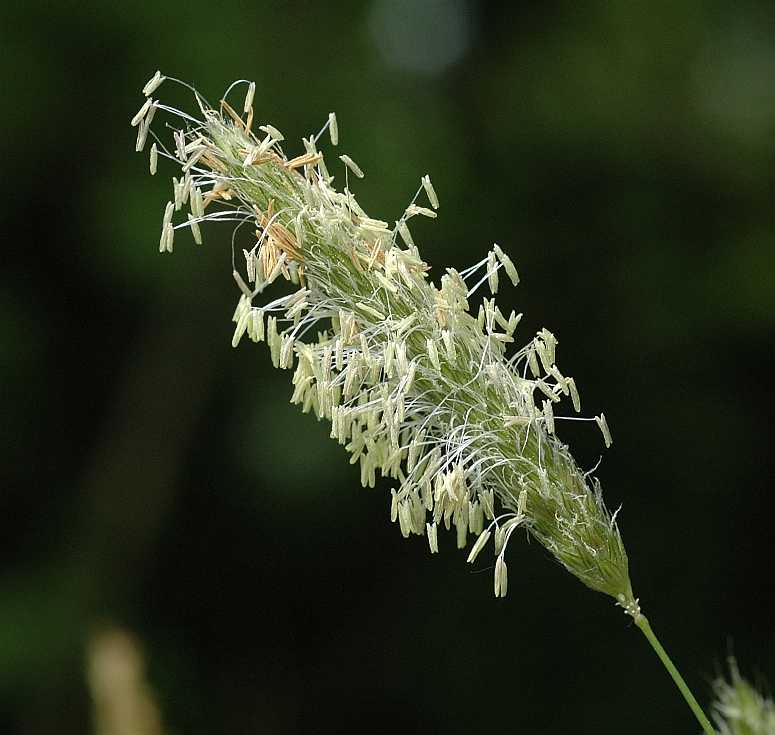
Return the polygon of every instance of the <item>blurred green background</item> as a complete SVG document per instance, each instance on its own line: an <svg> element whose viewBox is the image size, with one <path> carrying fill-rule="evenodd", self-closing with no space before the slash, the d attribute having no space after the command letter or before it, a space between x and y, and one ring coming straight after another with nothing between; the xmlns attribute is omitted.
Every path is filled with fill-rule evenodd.
<svg viewBox="0 0 775 735"><path fill-rule="evenodd" d="M477 261L495 240L517 261L524 283L500 297L503 309L523 310L522 339L546 324L560 339L559 365L580 384L585 413L606 412L615 439L599 470L610 507L618 507L637 595L701 700L730 648L745 670L775 680L775 596L773 592L773 377L775 373L775 4L747 1L477 3L460 0L372 0L368 2L29 2L6 5L0 36L3 265L0 271L0 378L2 405L0 624L0 732L80 734L91 730L83 651L91 631L109 621L135 631L145 647L150 677L169 733L445 732L610 733L696 732L697 727L653 655L621 611L562 571L536 543L511 542L509 598L494 600L487 561L470 568L448 534L432 559L422 538L405 541L388 521L388 484L366 491L325 427L289 405L289 375L272 370L264 346L230 347L233 303L228 226L207 228L203 249L180 240L171 258L156 253L171 168L151 180L128 123L142 100L139 90L155 69L192 81L214 100L234 78L257 80L256 113L294 139L318 130L330 110L337 110L344 149L368 172L355 191L372 216L395 220L427 171L443 203L438 221L417 224L413 234L436 271ZM560 426L583 466L595 465L603 446L594 425ZM160 97L182 103L179 91L162 86Z"/></svg>

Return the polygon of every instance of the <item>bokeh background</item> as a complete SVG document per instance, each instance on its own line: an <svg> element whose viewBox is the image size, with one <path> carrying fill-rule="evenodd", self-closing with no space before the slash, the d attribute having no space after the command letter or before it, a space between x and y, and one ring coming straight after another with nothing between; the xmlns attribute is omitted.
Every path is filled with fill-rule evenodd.
<svg viewBox="0 0 775 735"><path fill-rule="evenodd" d="M0 504L0 731L10 733L83 733L93 730L85 657L93 631L119 625L141 640L151 686L168 733L444 732L611 733L695 732L698 728L647 646L619 609L566 574L537 545L514 539L509 549L510 595L495 601L487 559L470 568L448 534L433 559L421 537L405 541L388 521L388 485L365 491L325 426L289 406L289 375L271 370L264 346L229 347L236 292L230 276L229 229L209 227L201 249L179 238L173 257L157 255L158 233L172 169L150 178L128 122L142 100L139 90L155 69L191 80L212 100L236 77L257 80L256 113L295 140L318 129L331 109L338 113L343 147L368 173L355 189L367 212L395 220L427 171L443 202L439 219L414 226L415 239L436 269L473 263L497 240L516 260L524 282L499 300L525 314L520 333L526 341L544 324L558 335L560 367L577 379L588 415L605 410L615 438L599 469L610 507L623 504L620 520L640 601L703 703L730 649L750 675L775 679L772 425L775 415L775 4L748 0L708 0L486 3L457 0L372 0L368 2L12 2L0 27L3 264L0 270L0 377L3 429ZM561 425L583 466L595 465L603 449L595 425ZM180 101L180 92L162 86L161 96Z"/></svg>

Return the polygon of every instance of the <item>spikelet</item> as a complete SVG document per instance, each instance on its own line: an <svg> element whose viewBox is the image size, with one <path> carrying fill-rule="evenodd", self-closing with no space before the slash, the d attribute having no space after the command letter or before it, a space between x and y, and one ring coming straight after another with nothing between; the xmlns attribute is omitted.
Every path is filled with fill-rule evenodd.
<svg viewBox="0 0 775 735"><path fill-rule="evenodd" d="M253 249L245 251L246 273L233 272L241 292L232 344L238 345L245 334L253 341L266 341L274 366L293 370L292 403L331 422L331 437L343 444L360 471L363 486L375 487L378 475L398 482L391 494L390 515L404 536L425 534L432 554L438 551L438 527L453 528L460 548L476 537L468 558L472 563L491 542L496 555L494 593L505 597L508 585L505 555L510 537L519 529L539 540L566 568L588 586L610 595L627 611L638 611L629 578L627 557L615 520L605 508L598 483L581 470L555 433L562 400L581 408L574 380L564 376L555 363L557 339L545 328L524 346L507 354L522 315L505 318L492 299L484 301L476 318L469 311L469 301L484 282L496 294L500 267L515 285L519 279L514 263L497 244L479 263L463 271L447 270L438 289L427 280L428 265L422 260L406 223L413 216L435 217L439 201L428 175L420 183L433 209L411 202L393 229L366 214L350 191L334 189L315 136L304 140L304 153L289 160L278 144L283 135L268 123L259 127L267 136L260 140L251 132L255 86L250 85L243 105L245 121L224 101L218 110L209 109L197 94L202 120L186 115L172 145L184 175L164 216L159 250L171 252L175 204L191 208L177 227L188 226L199 243L201 221L251 222L258 236ZM291 290L258 309L252 302L269 282L289 280ZM157 107L146 100L134 120L146 136L148 121ZM326 124L332 144L340 142L336 117L331 113ZM349 172L361 178L363 172L348 155L339 156ZM609 445L611 436L603 414L595 420ZM145 89L153 92L163 78L158 72Z"/></svg>

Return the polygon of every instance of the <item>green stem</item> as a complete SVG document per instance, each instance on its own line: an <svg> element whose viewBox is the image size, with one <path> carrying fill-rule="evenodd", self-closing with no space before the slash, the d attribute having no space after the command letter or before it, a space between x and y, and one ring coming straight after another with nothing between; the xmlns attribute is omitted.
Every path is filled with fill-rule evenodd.
<svg viewBox="0 0 775 735"><path fill-rule="evenodd" d="M707 735L716 735L715 730L682 677L654 633L646 617L639 613L634 619L636 624L649 642L670 675L700 724Z"/></svg>

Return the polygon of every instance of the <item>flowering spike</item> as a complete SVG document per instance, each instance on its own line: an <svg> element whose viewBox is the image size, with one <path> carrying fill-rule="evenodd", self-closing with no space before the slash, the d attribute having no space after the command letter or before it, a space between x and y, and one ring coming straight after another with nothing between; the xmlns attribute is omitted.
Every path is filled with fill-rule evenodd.
<svg viewBox="0 0 775 735"><path fill-rule="evenodd" d="M427 175L421 181L433 209L410 203L392 231L384 221L367 216L350 191L336 191L313 137L304 141L304 153L289 160L275 143L283 137L274 126L262 125L266 137L260 142L230 107L212 111L197 94L202 120L184 114L182 130L174 132L177 162L184 173L164 214L159 250L172 251L173 213L190 197L189 225L196 242L201 241L200 222L221 220L251 223L258 237L246 258L248 284L236 269L233 274L241 293L235 315L234 346L247 334L252 341L266 341L273 366L294 369L291 402L331 422L331 436L346 447L365 487L375 487L378 474L400 483L391 493L391 516L405 536L425 533L432 553L438 551L437 526L454 527L460 549L466 545L469 532L479 535L468 557L472 562L493 534L497 558L494 581L495 596L506 596L508 584L505 552L511 532L521 525L583 583L612 597L626 609L635 609L625 550L616 524L604 505L598 483L579 469L567 448L555 435L554 403L569 394L577 411L580 407L574 383L555 366L556 337L544 329L526 345L507 355L521 314L505 318L492 298L481 306L478 319L469 312L469 298L484 280L495 294L501 266L515 285L519 279L513 263L498 246L476 265L460 272L449 268L437 288L427 280L427 267L405 224L413 215L435 217L438 199ZM281 278L298 285L291 293L278 296L259 310L251 302L266 285ZM147 101L136 117L139 147L143 145L157 104ZM345 154L339 158L358 177L363 171ZM596 418L608 445L611 437L603 414ZM334 115L327 122L333 144L339 143ZM252 110L251 86L244 105Z"/></svg>
<svg viewBox="0 0 775 735"><path fill-rule="evenodd" d="M775 701L759 691L741 675L736 660L730 656L728 661L729 673L728 677L717 679L714 684L715 700L712 706L712 713L719 735L772 735L775 731Z"/></svg>

